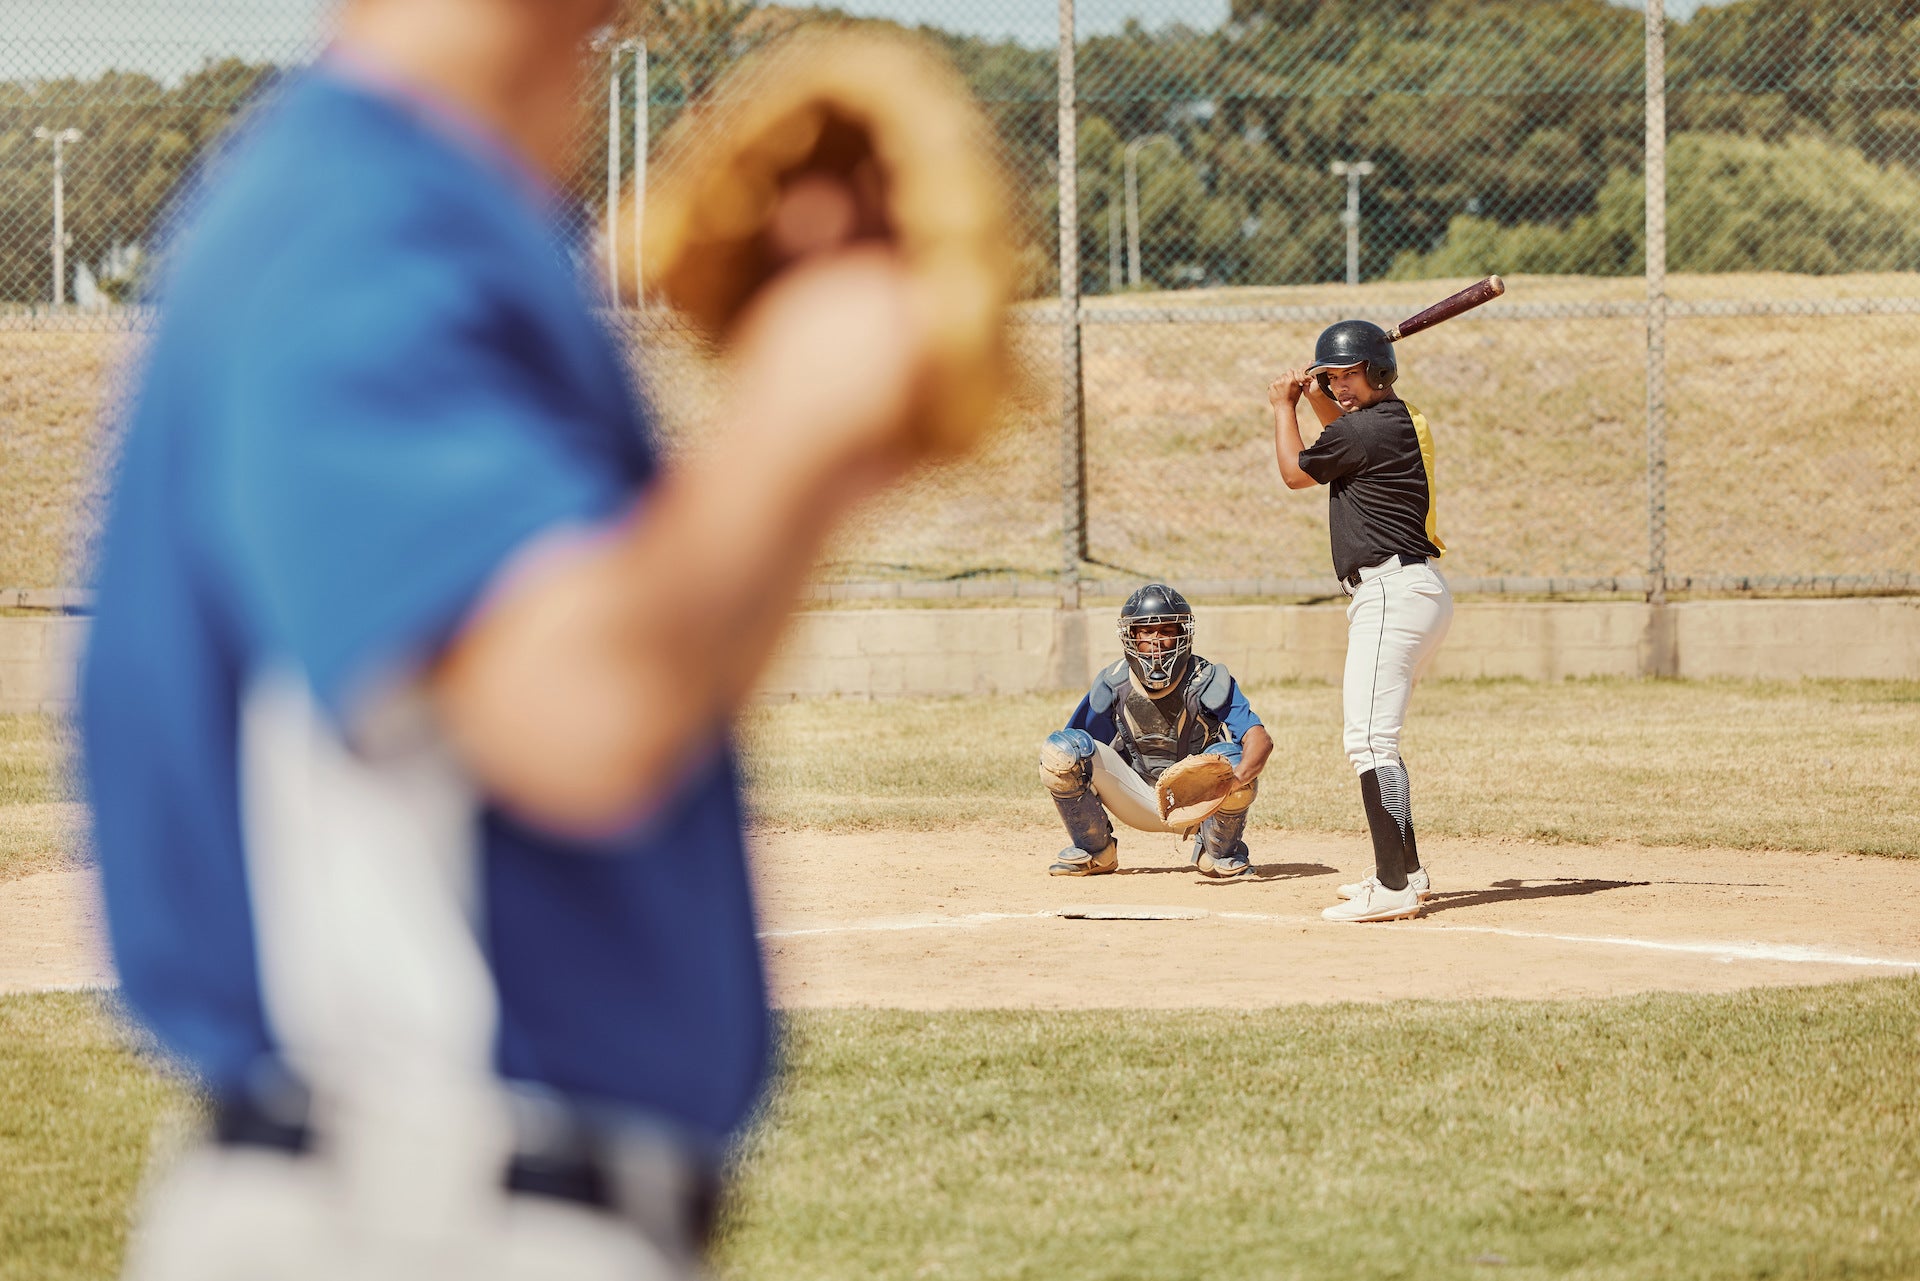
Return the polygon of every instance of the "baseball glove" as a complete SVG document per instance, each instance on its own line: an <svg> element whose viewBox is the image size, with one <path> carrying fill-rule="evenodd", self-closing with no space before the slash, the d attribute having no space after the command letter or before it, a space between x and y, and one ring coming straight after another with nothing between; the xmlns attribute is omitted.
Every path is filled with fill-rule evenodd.
<svg viewBox="0 0 1920 1281"><path fill-rule="evenodd" d="M1012 371L1005 324L1015 279L1005 182L994 156L990 131L960 76L922 41L865 30L812 30L796 34L740 64L704 104L681 121L663 145L664 171L646 192L642 275L645 289L678 309L705 337L724 346L754 295L783 269L813 248L879 241L891 245L913 279L934 354L913 441L925 456L955 455L977 441L994 419Z"/></svg>
<svg viewBox="0 0 1920 1281"><path fill-rule="evenodd" d="M1238 787L1234 766L1219 754L1203 754L1190 755L1168 767L1161 775L1156 785L1156 797L1159 813L1170 828L1190 829L1215 812Z"/></svg>

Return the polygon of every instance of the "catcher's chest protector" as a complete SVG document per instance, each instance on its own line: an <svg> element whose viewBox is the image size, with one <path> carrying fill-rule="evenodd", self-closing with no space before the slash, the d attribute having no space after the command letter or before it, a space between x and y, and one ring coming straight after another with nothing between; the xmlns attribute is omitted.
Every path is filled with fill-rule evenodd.
<svg viewBox="0 0 1920 1281"><path fill-rule="evenodd" d="M1196 658L1179 684L1156 698L1143 694L1125 674L1125 664L1121 665L1123 688L1119 690L1119 723L1124 753L1138 772L1153 781L1171 764L1210 745L1223 735L1223 726L1201 701L1199 690L1207 684L1208 664Z"/></svg>

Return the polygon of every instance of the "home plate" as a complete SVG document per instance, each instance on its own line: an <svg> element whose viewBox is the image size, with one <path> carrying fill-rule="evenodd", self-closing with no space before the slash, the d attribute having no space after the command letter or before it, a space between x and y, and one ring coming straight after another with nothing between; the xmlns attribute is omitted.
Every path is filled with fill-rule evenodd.
<svg viewBox="0 0 1920 1281"><path fill-rule="evenodd" d="M1207 917L1211 914L1205 909L1180 907L1113 904L1062 907L1054 914L1065 919L1088 920L1193 920Z"/></svg>

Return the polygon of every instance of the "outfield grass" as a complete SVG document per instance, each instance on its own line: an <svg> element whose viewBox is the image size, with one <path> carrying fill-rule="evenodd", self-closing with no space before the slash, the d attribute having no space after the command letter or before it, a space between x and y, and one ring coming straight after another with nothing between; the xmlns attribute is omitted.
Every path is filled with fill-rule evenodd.
<svg viewBox="0 0 1920 1281"><path fill-rule="evenodd" d="M1910 1277L1920 1272L1920 1110L1912 1066L1920 1047L1920 978L1718 996L1655 996L1582 1003L1479 1002L1297 1008L1254 1012L813 1012L789 1017L783 1079L747 1151L719 1250L725 1277L1181 1278L1368 1277L1670 1277ZM54 995L0 999L0 1279L110 1277L147 1135L186 1098L115 1045L99 997Z"/></svg>
<svg viewBox="0 0 1920 1281"><path fill-rule="evenodd" d="M1911 780L1920 776L1920 682L1690 682L1607 679L1569 682L1434 681L1417 691L1405 743L1421 832L1589 843L1617 840L1650 844L1836 850L1920 857L1920 817ZM1038 744L1071 711L1071 695L860 702L821 700L762 706L749 717L746 732L752 800L762 822L790 826L935 828L980 819L1050 824L1054 813L1036 779ZM1363 831L1357 788L1340 746L1340 691L1319 684L1267 684L1248 691L1277 742L1252 819L1255 830Z"/></svg>
<svg viewBox="0 0 1920 1281"><path fill-rule="evenodd" d="M84 1281L116 1275L130 1207L153 1134L167 1119L190 1116L191 1100L177 1082L150 1070L127 1052L109 1020L107 997L65 993L0 998L0 1281Z"/></svg>
<svg viewBox="0 0 1920 1281"><path fill-rule="evenodd" d="M39 714L0 715L0 882L70 865L82 856L82 839L73 802L79 798L77 781L70 767L69 735L63 720Z"/></svg>
<svg viewBox="0 0 1920 1281"><path fill-rule="evenodd" d="M1418 825L1428 834L1527 839L1582 844L1608 842L1844 851L1920 857L1920 817L1911 781L1920 775L1920 682L1691 682L1606 679L1568 682L1434 681L1418 690L1406 740ZM884 701L816 700L756 706L742 726L751 805L762 824L843 830L889 827L926 830L972 821L1054 822L1035 770L1038 744L1070 712L1072 697L931 698ZM1254 685L1249 694L1278 744L1254 811L1254 830L1362 831L1364 817L1339 742L1339 690L1304 683ZM0 882L77 858L69 806L78 793L66 762L63 721L43 716L0 716Z"/></svg>

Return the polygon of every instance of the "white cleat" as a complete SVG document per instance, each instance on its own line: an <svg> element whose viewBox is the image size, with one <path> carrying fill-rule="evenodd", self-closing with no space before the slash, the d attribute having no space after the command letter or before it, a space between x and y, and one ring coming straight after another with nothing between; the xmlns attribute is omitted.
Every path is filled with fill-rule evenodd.
<svg viewBox="0 0 1920 1281"><path fill-rule="evenodd" d="M1369 884L1364 882L1360 893L1347 901L1323 910L1323 918L1330 921L1355 923L1396 920L1420 916L1422 909L1421 897L1411 884L1405 890L1389 890L1375 881Z"/></svg>
<svg viewBox="0 0 1920 1281"><path fill-rule="evenodd" d="M1415 890L1423 903L1432 897L1432 890L1428 870L1424 866L1409 875L1408 882L1410 887ZM1338 896L1343 899L1354 899L1368 887L1378 884L1377 876L1370 876L1361 881L1340 885L1337 889Z"/></svg>

